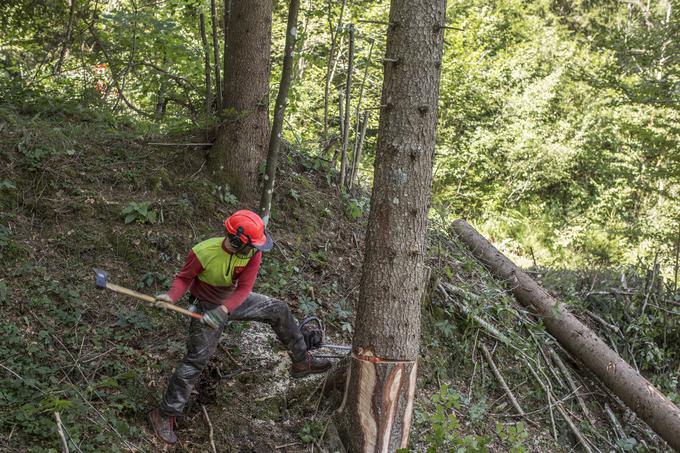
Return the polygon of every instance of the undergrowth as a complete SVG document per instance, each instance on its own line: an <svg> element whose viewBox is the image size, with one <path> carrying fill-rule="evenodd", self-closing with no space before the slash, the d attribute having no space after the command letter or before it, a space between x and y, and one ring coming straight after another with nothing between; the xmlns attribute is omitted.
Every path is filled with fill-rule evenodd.
<svg viewBox="0 0 680 453"><path fill-rule="evenodd" d="M127 120L98 110L34 103L30 105L0 107L0 128L5 138L0 146L0 257L4 265L0 274L0 336L0 448L6 451L45 451L59 445L54 413L59 413L72 451L153 451L160 448L146 428L145 413L156 401L184 348L185 320L95 289L90 267L105 267L112 281L152 294L165 290L193 243L220 233L221 219L240 204L227 187L216 186L201 172L203 154L195 150L156 148L146 143L163 139ZM523 313L507 290L501 287L441 225L433 221L427 263L433 272L423 310L419 388L411 440L411 451L569 451L575 444L566 424L558 418L553 426L549 400L534 380L524 361L534 365L544 379L555 383L553 390L576 419L584 434L603 449L658 451L663 448L658 438L618 404L609 402L623 422L626 437L617 438L601 411L609 398L587 374L579 378L597 426L588 424L569 388L554 377L554 366L544 359L545 348L557 348L540 323ZM256 290L287 301L298 317L321 313L334 342L350 343L361 268L369 196L360 190L338 196L332 182L333 169L322 158L294 148L283 155L271 226L277 247L264 259ZM538 268L535 275L672 399L678 402L678 297L659 287L642 269L578 272ZM250 400L267 369L242 354L244 325L232 324L200 389L217 393L218 403L209 410L222 411L213 420L218 445L272 446L271 442L317 445L333 408L310 404L309 395L288 401ZM481 344L488 346L501 372L531 416L527 422L516 417L480 354ZM180 429L187 451L205 451L209 441L204 430L201 410L192 405ZM474 316L491 322L510 342L492 337L482 331ZM589 313L594 313L614 329L597 322ZM469 315L461 314L461 304L469 308ZM579 366L567 360L572 370Z"/></svg>

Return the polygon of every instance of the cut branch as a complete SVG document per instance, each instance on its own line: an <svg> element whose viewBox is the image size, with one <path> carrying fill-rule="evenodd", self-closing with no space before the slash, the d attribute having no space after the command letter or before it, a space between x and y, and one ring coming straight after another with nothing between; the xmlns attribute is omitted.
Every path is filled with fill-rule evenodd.
<svg viewBox="0 0 680 453"><path fill-rule="evenodd" d="M502 375L496 366L490 353L485 345L481 343L481 351L485 358L498 382L503 390L510 400L518 415L525 416L525 412L524 411L519 404L519 403L510 389Z"/></svg>
<svg viewBox="0 0 680 453"><path fill-rule="evenodd" d="M214 433L213 426L210 419L207 411L204 405L200 405L203 412L204 416L209 428L209 438L213 453L217 453L216 445L215 445L213 433Z"/></svg>
<svg viewBox="0 0 680 453"><path fill-rule="evenodd" d="M557 366L566 380L571 390L575 395L583 413L593 426L595 426L591 414L579 392L579 388L574 381L568 369L557 353L552 348L548 348L552 360Z"/></svg>
<svg viewBox="0 0 680 453"><path fill-rule="evenodd" d="M54 412L58 433L60 437L62 445L62 453L69 453L68 443L64 432L59 412Z"/></svg>

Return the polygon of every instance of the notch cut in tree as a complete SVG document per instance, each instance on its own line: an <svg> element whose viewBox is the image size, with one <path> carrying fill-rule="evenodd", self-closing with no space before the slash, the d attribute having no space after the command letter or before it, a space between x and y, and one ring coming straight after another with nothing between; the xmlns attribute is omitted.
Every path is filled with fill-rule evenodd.
<svg viewBox="0 0 680 453"><path fill-rule="evenodd" d="M288 92L291 84L294 59L294 53L297 31L296 27L299 7L299 0L291 0L289 7L282 74L275 106L274 117L270 137L264 181L260 202L260 214L267 226L269 219L277 164L281 140L281 136L285 110L287 103Z"/></svg>
<svg viewBox="0 0 680 453"><path fill-rule="evenodd" d="M386 49L387 55L397 57L399 62L385 64L382 103L390 107L381 110L374 171L374 181L366 240L366 249L361 280L354 339L343 404L338 412L338 424L348 452L392 452L407 446L412 417L416 380L420 330L420 303L426 284L427 272L424 260L426 244L427 216L430 201L443 35L439 25L444 24L445 0L392 0L390 10L390 22L399 22L401 26L388 28Z"/></svg>
<svg viewBox="0 0 680 453"><path fill-rule="evenodd" d="M472 252L475 257L508 285L519 302L542 320L547 330L564 348L581 361L616 395L672 447L680 452L680 409L675 405L617 354L602 340L530 277L516 266L464 220L458 220L453 223L453 228L461 240Z"/></svg>

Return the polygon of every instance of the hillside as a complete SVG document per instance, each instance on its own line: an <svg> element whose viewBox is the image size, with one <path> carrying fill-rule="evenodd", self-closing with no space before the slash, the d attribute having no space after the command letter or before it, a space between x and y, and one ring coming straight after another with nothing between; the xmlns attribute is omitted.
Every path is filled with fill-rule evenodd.
<svg viewBox="0 0 680 453"><path fill-rule="evenodd" d="M164 449L149 431L146 416L184 352L187 319L94 287L93 266L107 270L111 281L152 295L165 289L193 243L221 234L222 219L241 205L226 188L214 187L204 172L204 148L160 146L148 143L190 141L192 137L173 137L94 111L45 104L19 107L0 106L1 156L0 179L0 257L4 265L0 278L1 344L0 450L6 451L59 451L59 441L54 414L58 411L74 451L160 451ZM592 425L580 411L576 400L550 365L540 365L544 347L554 344L542 328L518 308L511 297L440 224L433 220L428 260L432 272L429 292L423 304L422 358L412 440L412 450L513 451L570 451L578 448L566 424L552 413L554 402L538 392L517 351L532 359L597 450L665 451L661 441L584 374L575 374L590 409ZM282 159L270 228L277 246L265 258L255 290L286 300L298 318L316 313L324 319L332 342L349 343L362 263L363 237L368 210L367 193L338 196L328 163L306 150L292 149ZM171 451L210 451L209 419L218 451L317 451L338 395L323 396L324 377L291 380L288 375L289 359L267 326L232 322L179 427L180 443ZM495 361L530 416L520 424L479 352L483 341L495 352ZM515 350L490 341L478 325L455 308L462 302L513 340ZM658 377L663 390L679 392L678 383L661 381L665 369L677 373L677 356L659 348L658 369L641 367ZM582 283L575 277L545 270L545 281L567 296L574 296ZM623 422L622 433L616 433L604 411L606 401ZM447 283L459 291L443 297L440 283ZM663 341L666 346L674 342L673 322Z"/></svg>

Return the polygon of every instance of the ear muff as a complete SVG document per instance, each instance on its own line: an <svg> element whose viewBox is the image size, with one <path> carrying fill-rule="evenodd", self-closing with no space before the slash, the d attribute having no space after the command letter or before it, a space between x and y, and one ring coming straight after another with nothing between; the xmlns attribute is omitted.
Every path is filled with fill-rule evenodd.
<svg viewBox="0 0 680 453"><path fill-rule="evenodd" d="M236 234L229 234L229 240L230 244L236 251L240 251L248 246L252 246L252 240L249 235L244 233L244 229L241 225L237 229Z"/></svg>

